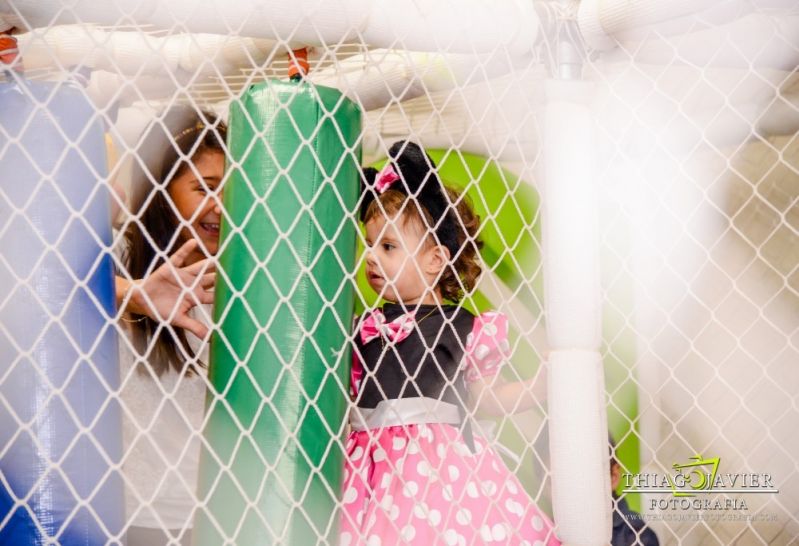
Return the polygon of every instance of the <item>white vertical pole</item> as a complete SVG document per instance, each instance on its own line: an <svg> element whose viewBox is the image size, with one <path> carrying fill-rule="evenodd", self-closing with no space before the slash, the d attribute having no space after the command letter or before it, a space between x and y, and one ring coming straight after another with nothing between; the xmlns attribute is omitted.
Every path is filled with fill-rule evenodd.
<svg viewBox="0 0 799 546"><path fill-rule="evenodd" d="M604 376L600 353L601 333L600 239L598 234L596 144L590 103L594 96L594 84L578 80L549 80L547 84L544 149L545 173L543 184L543 238L545 299L548 335L551 349L549 379L550 443L554 516L557 536L568 546L593 546L608 545L611 534L611 501Z"/></svg>

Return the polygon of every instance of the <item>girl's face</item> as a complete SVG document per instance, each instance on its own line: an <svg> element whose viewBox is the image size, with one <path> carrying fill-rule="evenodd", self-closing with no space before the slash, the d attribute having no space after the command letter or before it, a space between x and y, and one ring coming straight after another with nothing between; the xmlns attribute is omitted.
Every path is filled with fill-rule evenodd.
<svg viewBox="0 0 799 546"><path fill-rule="evenodd" d="M190 225L191 229L184 227L182 235L185 240L197 238L200 244L187 260L187 264L193 263L203 258L205 253L212 255L217 253L221 215L222 183L224 172L224 154L217 150L206 150L194 156L192 161L195 168L186 168L169 183L168 192L182 219Z"/></svg>
<svg viewBox="0 0 799 546"><path fill-rule="evenodd" d="M446 257L442 255L442 247L423 244L423 231L411 222L404 222L398 215L391 219L378 215L366 222L366 274L369 285L387 301L409 303L441 303L440 289L434 287L437 276L444 264Z"/></svg>

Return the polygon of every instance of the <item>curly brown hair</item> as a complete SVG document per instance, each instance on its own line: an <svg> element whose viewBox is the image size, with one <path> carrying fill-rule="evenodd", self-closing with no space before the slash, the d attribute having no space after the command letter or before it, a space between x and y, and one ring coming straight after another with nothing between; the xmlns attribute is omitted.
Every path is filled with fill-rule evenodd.
<svg viewBox="0 0 799 546"><path fill-rule="evenodd" d="M483 243L478 236L480 218L474 211L468 196L444 185L449 204L448 215L454 215L454 222L457 227L457 251L440 275L437 284L444 299L457 303L467 294L472 291L482 271L480 264L480 253ZM424 234L424 249L441 242L437 240L433 218L423 206L415 206L416 200L404 192L388 189L367 206L363 219L364 224L381 215L393 217L398 214L403 226L410 222Z"/></svg>

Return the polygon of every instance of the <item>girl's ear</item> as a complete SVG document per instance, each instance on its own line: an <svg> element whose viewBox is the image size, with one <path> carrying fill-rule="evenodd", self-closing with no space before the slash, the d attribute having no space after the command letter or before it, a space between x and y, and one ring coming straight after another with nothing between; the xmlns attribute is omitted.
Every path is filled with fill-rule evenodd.
<svg viewBox="0 0 799 546"><path fill-rule="evenodd" d="M427 254L426 273L436 276L446 267L450 260L450 252L448 248L443 245L437 245L428 249Z"/></svg>

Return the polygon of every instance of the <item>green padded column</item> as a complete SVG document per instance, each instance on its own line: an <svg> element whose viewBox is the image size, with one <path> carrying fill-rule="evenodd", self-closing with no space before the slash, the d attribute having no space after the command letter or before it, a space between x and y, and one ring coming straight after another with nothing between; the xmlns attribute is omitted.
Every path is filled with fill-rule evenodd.
<svg viewBox="0 0 799 546"><path fill-rule="evenodd" d="M295 82L270 81L251 87L231 108L229 128L230 177L224 188L224 204L231 221L223 221L214 316L221 329L212 337L210 379L214 389L208 396L208 420L201 462L198 497L208 505L198 511L193 536L194 545L238 545L335 543L338 530L336 508L343 471L342 433L345 416L350 359L347 340L352 321L356 225L351 214L358 200L361 118L359 109L336 90Z"/></svg>

